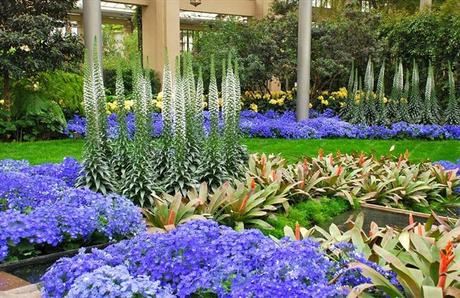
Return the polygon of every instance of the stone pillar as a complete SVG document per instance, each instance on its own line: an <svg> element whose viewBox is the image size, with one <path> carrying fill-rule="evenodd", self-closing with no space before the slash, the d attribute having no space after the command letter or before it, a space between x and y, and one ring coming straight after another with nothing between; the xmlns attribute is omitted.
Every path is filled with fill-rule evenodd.
<svg viewBox="0 0 460 298"><path fill-rule="evenodd" d="M84 38L85 46L87 50L89 56L90 62L92 62L93 52L93 44L96 37L99 57L99 60L102 61L102 43L101 20L101 0L83 0L83 20L85 35L84 33Z"/></svg>
<svg viewBox="0 0 460 298"><path fill-rule="evenodd" d="M303 120L308 118L310 86L311 38L312 10L312 4L311 0L299 0L299 10L298 33L297 69L297 88L296 111L296 117L298 121Z"/></svg>
<svg viewBox="0 0 460 298"><path fill-rule="evenodd" d="M426 8L429 9L431 9L432 5L432 0L420 0L420 10L422 10Z"/></svg>
<svg viewBox="0 0 460 298"><path fill-rule="evenodd" d="M168 50L170 65L174 68L175 57L180 54L180 0L151 0L150 5L142 7L142 35L143 55L144 67L153 69L161 75L163 70L164 60L164 50Z"/></svg>

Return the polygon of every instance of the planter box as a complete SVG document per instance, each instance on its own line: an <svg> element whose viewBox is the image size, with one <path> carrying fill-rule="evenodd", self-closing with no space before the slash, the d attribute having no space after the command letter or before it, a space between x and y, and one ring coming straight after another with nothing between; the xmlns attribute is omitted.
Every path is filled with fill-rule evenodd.
<svg viewBox="0 0 460 298"><path fill-rule="evenodd" d="M354 217L361 212L364 214L364 224L363 226L364 230L368 229L372 220L380 226L386 226L386 225L394 227L403 228L409 224L409 214L412 214L415 222L424 223L430 216L430 214L401 209L366 203L362 203L359 209L346 212L335 217L332 222L341 227L350 217ZM443 216L439 216L441 219L446 221L454 219ZM329 227L325 225L324 227Z"/></svg>
<svg viewBox="0 0 460 298"><path fill-rule="evenodd" d="M102 244L59 252L34 257L22 260L0 264L0 271L3 271L9 273L25 280L32 283L35 283L39 281L41 277L52 264L59 259L63 257L70 257L76 255L81 248L85 249L85 252L89 252L91 249L96 248L102 249L115 242L110 242L108 243Z"/></svg>

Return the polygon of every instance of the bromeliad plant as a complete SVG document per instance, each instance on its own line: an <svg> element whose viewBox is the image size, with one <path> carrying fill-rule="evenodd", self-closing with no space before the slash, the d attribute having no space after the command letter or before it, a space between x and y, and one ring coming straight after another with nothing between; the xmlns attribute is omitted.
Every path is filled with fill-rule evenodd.
<svg viewBox="0 0 460 298"><path fill-rule="evenodd" d="M401 286L396 288L393 281L364 262L355 262L348 265L350 269L359 269L365 277L370 278L371 282L367 287L360 286L353 289L351 297L358 297L366 289L373 287L379 288L391 297L458 297L460 284L460 248L458 244L460 240L460 221L448 222L433 213L424 225L414 222L412 215L409 216L409 225L401 230L390 227L380 227L372 221L369 232L363 231L363 214L359 213L354 222L350 220L344 225L348 228L342 232L336 225L332 224L327 231L319 227L308 229L303 228L297 225L294 230L290 227L285 227L285 234L288 238L299 240L310 236L321 242L321 247L337 254L336 248L344 243L349 242L367 259L377 263L384 268L389 268L396 273L396 278Z"/></svg>
<svg viewBox="0 0 460 298"><path fill-rule="evenodd" d="M187 196L182 196L179 192L174 196L164 194L156 200L155 207L143 210L148 222L148 224L158 229L168 230L173 228L180 224L196 218L209 218L221 223L239 230L250 227L257 227L265 229L272 229L272 226L265 221L269 216L275 216L275 212L281 209L287 210L289 208L288 199L288 195L290 188L281 189L281 182L274 182L267 186L259 186L252 177L247 179L246 183L240 182L231 183L227 182L210 192L206 183L202 183L198 191L194 189L188 191Z"/></svg>
<svg viewBox="0 0 460 298"><path fill-rule="evenodd" d="M428 162L417 164L409 163L409 156L407 152L399 157L383 156L379 158L362 154L344 154L340 153L325 155L321 149L317 157L307 158L297 164L285 166L285 162L281 157L252 155L250 158L248 174L260 184L266 186L274 182L279 182L282 190L289 188L289 196L294 200L306 197L313 198L318 198L326 195L330 197L342 197L347 199L352 206L360 202L370 202L388 206L403 208L418 209L434 207L441 208L448 206L455 207L459 196L454 190L460 183L456 169L445 169L439 165L434 165Z"/></svg>

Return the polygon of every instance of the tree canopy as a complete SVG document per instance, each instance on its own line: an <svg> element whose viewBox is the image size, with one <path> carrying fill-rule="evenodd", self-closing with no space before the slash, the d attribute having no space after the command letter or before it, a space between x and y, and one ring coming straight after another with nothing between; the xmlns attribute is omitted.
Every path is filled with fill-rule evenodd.
<svg viewBox="0 0 460 298"><path fill-rule="evenodd" d="M10 80L25 77L29 77L43 71L54 69L61 66L66 62L72 61L76 58L80 58L83 52L81 44L77 36L72 36L70 32L62 33L69 24L67 18L69 12L75 6L76 0L9 0L0 2L0 68L3 78L3 96L5 100L5 105L8 111L11 105L10 92Z"/></svg>

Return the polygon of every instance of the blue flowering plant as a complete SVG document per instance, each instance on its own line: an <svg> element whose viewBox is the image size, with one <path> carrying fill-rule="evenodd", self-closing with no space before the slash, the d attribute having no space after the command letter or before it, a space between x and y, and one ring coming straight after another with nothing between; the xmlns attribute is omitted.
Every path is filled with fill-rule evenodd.
<svg viewBox="0 0 460 298"><path fill-rule="evenodd" d="M363 259L349 247L349 258L338 261L320 248L320 244L310 239L299 241L293 241L286 238L277 243L257 230L246 230L239 232L208 220L198 220L189 222L168 233L142 234L130 240L125 240L101 250L95 249L90 253L81 253L71 258L64 258L55 263L42 278L43 287L42 292L43 297L114 297L123 293L137 297L150 297L148 293L154 293L160 297L172 295L179 297L275 297L342 297L347 295L351 288L371 280L361 275L359 270L348 270L348 263ZM372 264L373 268L391 278L391 272Z"/></svg>
<svg viewBox="0 0 460 298"><path fill-rule="evenodd" d="M264 138L307 139L339 138L356 139L428 139L432 140L443 139L460 140L460 125L444 124L413 124L402 121L393 123L387 126L381 125L351 124L329 110L322 113L312 111L310 119L297 122L293 111L277 112L272 111L262 112L255 112L251 110L242 110L240 116L240 130L246 137ZM86 129L85 123L79 115L68 121L68 135L85 134ZM162 132L162 125L161 114L156 113L152 115L152 136L156 137ZM112 114L108 117L109 125L109 137L117 137L118 125L116 115ZM129 113L126 120L130 133L134 131L134 124L133 115ZM209 113L204 111L205 123L205 130L209 132Z"/></svg>
<svg viewBox="0 0 460 298"><path fill-rule="evenodd" d="M27 162L6 160L0 162L0 223L2 230L0 237L0 262L8 262L44 254L122 239L136 234L145 229L141 216L137 208L126 198L116 195L103 196L87 189L78 189L73 187L80 169L79 163L71 159L66 159L62 164L48 164L37 166L30 166Z"/></svg>

